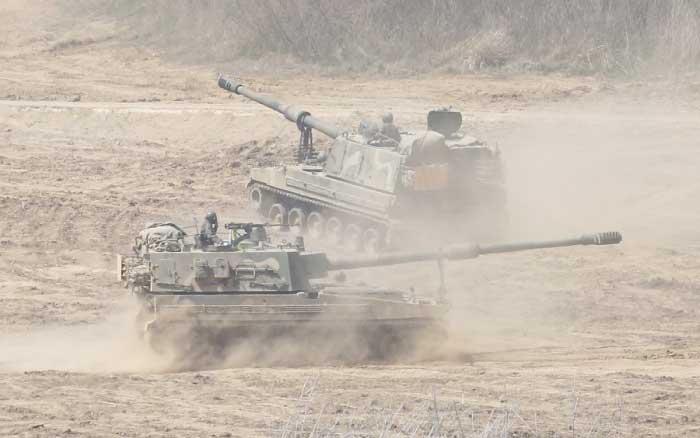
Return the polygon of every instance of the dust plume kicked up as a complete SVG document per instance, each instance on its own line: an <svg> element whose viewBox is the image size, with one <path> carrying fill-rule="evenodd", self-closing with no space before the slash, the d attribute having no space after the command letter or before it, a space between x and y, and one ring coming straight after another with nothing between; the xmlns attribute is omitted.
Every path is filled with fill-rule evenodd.
<svg viewBox="0 0 700 438"><path fill-rule="evenodd" d="M634 101L625 102L601 99L597 101L555 106L522 114L516 121L514 128L505 133L502 143L507 171L511 234L517 237L548 235L555 233L579 233L586 230L621 229L631 242L670 244L697 238L695 219L699 214L700 186L696 174L698 161L696 143L700 131L695 116L672 102L653 106Z"/></svg>
<svg viewBox="0 0 700 438"><path fill-rule="evenodd" d="M362 363L381 363L424 358L426 353L432 351L436 334L426 329L414 333L398 328L392 331L391 324L380 329L373 325L365 325L362 321L337 324L332 322L310 323L297 322L281 327L274 324L254 324L242 326L224 324L201 326L193 319L185 319L145 332L136 300L123 300L102 323L54 327L22 333L0 336L0 372L53 370L90 373L143 372L154 373L239 367L344 365Z"/></svg>
<svg viewBox="0 0 700 438"><path fill-rule="evenodd" d="M0 336L0 350L3 354L0 360L0 371L60 370L65 371L88 372L148 372L165 370L169 363L169 359L150 350L139 338L135 321L136 307L132 301L125 300L119 304L106 320L100 323L87 325L59 326L22 333Z"/></svg>
<svg viewBox="0 0 700 438"><path fill-rule="evenodd" d="M195 370L237 367L261 367L280 366L289 367L331 365L345 366L372 363L389 363L418 361L437 357L440 352L437 340L445 336L440 326L413 332L403 327L379 327L359 322L338 324L331 322L319 324L311 323L295 323L284 327L260 324L243 328L223 325L219 327L209 326L205 328L185 325L173 326L151 338L151 343L155 349L169 358L168 370Z"/></svg>
<svg viewBox="0 0 700 438"><path fill-rule="evenodd" d="M584 233L617 230L625 236L624 246L604 248L575 248L483 257L473 261L449 263L447 278L451 308L451 344L454 351L489 352L547 346L564 348L577 326L586 327L601 309L598 303L614 285L603 285L596 279L609 270L620 270L614 278L624 278L624 263L630 263L630 256L626 257L625 247L653 251L657 248L681 248L700 243L696 220L700 212L700 186L696 174L699 163L696 145L700 132L694 115L680 105L665 103L654 106L632 101L611 98L554 105L505 116L491 137L498 138L505 165L509 218L509 228L506 239L518 241L575 237ZM414 271L406 275L420 279L427 271Z"/></svg>

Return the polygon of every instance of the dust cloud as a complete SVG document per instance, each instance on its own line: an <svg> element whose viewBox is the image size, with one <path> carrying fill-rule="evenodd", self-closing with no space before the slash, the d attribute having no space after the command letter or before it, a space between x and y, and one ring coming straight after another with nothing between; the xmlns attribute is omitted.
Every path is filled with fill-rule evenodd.
<svg viewBox="0 0 700 438"><path fill-rule="evenodd" d="M509 216L507 232L502 240L543 240L575 237L582 234L616 230L623 234L624 242L619 246L563 249L481 257L477 260L449 262L447 270L450 307L450 335L446 347L447 358L468 354L478 360L485 353L508 351L519 357L543 348L563 348L574 339L575 330L604 313L585 296L572 292L581 289L599 297L604 286L595 280L597 273L575 274L575 268L583 270L595 260L607 260L610 271L619 270L618 278L624 276L624 265L638 262L627 250L642 254L672 247L676 253L684 253L700 244L697 221L700 210L700 180L696 177L700 159L697 154L697 140L700 136L696 115L681 105L665 104L654 106L628 101L599 99L548 105L504 117L489 135L498 139L504 162ZM428 285L426 279L437 277L434 266L397 270L392 278ZM572 265L561 256L575 253L578 262Z"/></svg>
<svg viewBox="0 0 700 438"><path fill-rule="evenodd" d="M155 353L140 339L137 326L134 322L137 310L135 303L129 299L116 304L113 312L107 316L103 322L86 325L58 326L36 329L26 333L9 334L0 337L0 350L3 354L0 360L0 372L44 370L53 370L83 372L150 372L166 370L171 360L166 356Z"/></svg>
<svg viewBox="0 0 700 438"><path fill-rule="evenodd" d="M503 133L501 145L505 159L510 217L510 234L514 237L541 237L572 233L620 230L627 242L669 244L692 241L698 243L696 219L700 210L700 182L697 178L697 141L700 131L696 115L670 103L653 106L644 103L601 100L597 102L586 101L555 106L525 113L515 128Z"/></svg>
<svg viewBox="0 0 700 438"><path fill-rule="evenodd" d="M179 326L171 326L159 333L153 333L151 343L158 352L168 359L167 371L173 371L257 367L349 366L361 364L383 364L419 361L437 357L442 352L436 347L438 338L445 335L440 327L427 327L420 331L407 328L378 327L360 322L346 322L341 325L327 321L311 321L307 323L295 323L284 326L261 325L235 328L227 325L202 327L190 326L183 321Z"/></svg>
<svg viewBox="0 0 700 438"><path fill-rule="evenodd" d="M327 325L297 325L283 329L274 329L270 327L251 327L246 330L234 330L226 326L202 328L190 325L184 319L180 324L168 326L166 330L152 332L144 336L138 324L136 302L129 300L121 303L102 323L54 327L23 333L0 336L0 350L3 354L0 364L0 372L39 371L48 370L93 373L157 373L249 367L344 365L375 363L391 363L401 360L412 361L424 358L434 340L427 334L409 338L370 330L361 324ZM380 336L386 337L378 342Z"/></svg>

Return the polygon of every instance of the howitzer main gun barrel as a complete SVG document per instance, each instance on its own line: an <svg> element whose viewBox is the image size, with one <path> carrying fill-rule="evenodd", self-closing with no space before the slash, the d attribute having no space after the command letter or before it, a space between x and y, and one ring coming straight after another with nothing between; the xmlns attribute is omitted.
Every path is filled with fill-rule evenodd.
<svg viewBox="0 0 700 438"><path fill-rule="evenodd" d="M475 258L481 255L522 251L538 249L583 245L603 245L618 244L623 240L620 232L605 232L594 234L587 234L577 238L559 240L483 245L468 244L462 245L454 245L440 250L430 251L403 252L352 257L327 257L327 270L333 270L354 269L368 267L390 265L433 260L454 260Z"/></svg>
<svg viewBox="0 0 700 438"><path fill-rule="evenodd" d="M242 95L252 100L276 111L282 114L290 121L296 123L299 128L305 127L317 130L334 139L342 135L343 130L322 121L310 115L310 113L291 105L285 105L275 100L259 94L244 85L221 76L217 79L219 87L239 95Z"/></svg>

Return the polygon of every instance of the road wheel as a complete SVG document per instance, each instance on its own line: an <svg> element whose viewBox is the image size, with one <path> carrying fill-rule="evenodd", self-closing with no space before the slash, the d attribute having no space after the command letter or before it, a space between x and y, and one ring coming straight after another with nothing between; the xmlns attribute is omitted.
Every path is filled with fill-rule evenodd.
<svg viewBox="0 0 700 438"><path fill-rule="evenodd" d="M271 206L269 211L268 216L269 223L274 224L278 224L283 225L287 219L287 210L282 204L276 203Z"/></svg>
<svg viewBox="0 0 700 438"><path fill-rule="evenodd" d="M251 205L256 212L260 212L262 208L263 198L263 194L262 190L258 187L254 187L249 190L249 200Z"/></svg>
<svg viewBox="0 0 700 438"><path fill-rule="evenodd" d="M351 251L359 251L362 247L362 232L359 226L355 224L348 224L345 229L343 237L343 243L344 247Z"/></svg>
<svg viewBox="0 0 700 438"><path fill-rule="evenodd" d="M367 228L364 232L362 238L362 242L365 252L372 254L376 253L379 251L381 244L381 234L374 228Z"/></svg>
<svg viewBox="0 0 700 438"><path fill-rule="evenodd" d="M298 231L303 231L306 225L306 215L302 209L297 207L298 208L292 208L289 212L287 218L287 222L290 227L296 227Z"/></svg>
<svg viewBox="0 0 700 438"><path fill-rule="evenodd" d="M334 245L338 245L342 242L343 234L343 224L341 220L335 216L331 216L328 220L325 227L326 239L329 243Z"/></svg>
<svg viewBox="0 0 700 438"><path fill-rule="evenodd" d="M307 216L306 221L306 231L309 236L316 239L320 238L324 235L325 225L325 219L322 213L317 211L313 211Z"/></svg>

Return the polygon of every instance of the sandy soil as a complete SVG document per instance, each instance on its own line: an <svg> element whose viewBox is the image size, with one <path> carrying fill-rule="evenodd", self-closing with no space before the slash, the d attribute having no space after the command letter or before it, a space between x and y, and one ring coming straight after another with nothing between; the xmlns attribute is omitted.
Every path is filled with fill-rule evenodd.
<svg viewBox="0 0 700 438"><path fill-rule="evenodd" d="M25 2L9 0L0 7L0 146L0 436L278 436L337 435L354 430L357 436L494 436L508 429L516 436L696 436L700 434L700 353L698 327L700 308L700 181L697 177L700 100L692 83L606 82L596 78L479 76L400 79L281 78L247 75L241 79L284 100L299 102L316 114L353 127L361 117L391 109L401 125L421 125L426 110L448 104L465 111L466 128L500 146L506 163L511 221L510 238L540 238L619 228L626 242L619 247L562 249L451 263L447 277L453 307L450 351L443 359L408 363L267 368L253 367L176 372L132 337L126 293L114 281L114 254L128 249L134 234L147 221L171 218L187 224L213 206L225 219L247 219L243 189L250 167L289 160L297 134L295 127L267 110L216 89L216 71L236 72L233 66L180 65L160 59L157 53L129 45L128 31L103 18L78 27L50 1ZM378 283L433 288L437 280L434 265L363 271L361 275Z"/></svg>

